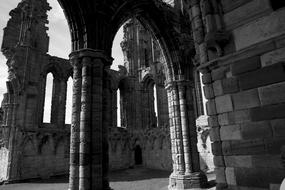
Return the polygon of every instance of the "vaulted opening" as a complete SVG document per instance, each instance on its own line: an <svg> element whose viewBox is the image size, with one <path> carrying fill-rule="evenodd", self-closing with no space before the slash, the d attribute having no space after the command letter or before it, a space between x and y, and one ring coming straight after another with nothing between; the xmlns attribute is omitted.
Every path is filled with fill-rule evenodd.
<svg viewBox="0 0 285 190"><path fill-rule="evenodd" d="M137 144L134 151L135 153L135 165L142 165L143 164L142 151L141 147L138 145Z"/></svg>
<svg viewBox="0 0 285 190"><path fill-rule="evenodd" d="M46 77L45 93L44 97L44 109L43 122L46 123L51 123L51 113L52 101L53 93L56 93L53 90L53 84L54 78L52 73L48 73Z"/></svg>
<svg viewBox="0 0 285 190"><path fill-rule="evenodd" d="M73 82L72 77L69 77L67 83L66 98L65 115L65 124L71 124L72 108L72 98L73 90L72 85L73 87Z"/></svg>

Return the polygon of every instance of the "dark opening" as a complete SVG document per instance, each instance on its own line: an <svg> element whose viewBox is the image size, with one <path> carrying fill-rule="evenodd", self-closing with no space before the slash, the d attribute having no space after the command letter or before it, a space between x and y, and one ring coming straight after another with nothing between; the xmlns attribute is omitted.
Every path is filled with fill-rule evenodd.
<svg viewBox="0 0 285 190"><path fill-rule="evenodd" d="M283 0L271 0L271 4L274 11L275 10L280 9L280 8L285 7L285 1Z"/></svg>
<svg viewBox="0 0 285 190"><path fill-rule="evenodd" d="M140 146L138 145L136 145L135 150L135 164L138 165L142 165L142 150Z"/></svg>

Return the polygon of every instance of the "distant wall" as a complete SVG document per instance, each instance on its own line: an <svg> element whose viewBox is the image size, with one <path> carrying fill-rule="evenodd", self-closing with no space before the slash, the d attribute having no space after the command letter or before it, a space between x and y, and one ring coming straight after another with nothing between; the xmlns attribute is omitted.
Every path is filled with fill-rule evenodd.
<svg viewBox="0 0 285 190"><path fill-rule="evenodd" d="M30 136L30 138L24 142L23 147L23 151L20 160L20 180L26 179L35 178L48 178L52 176L60 175L69 173L69 140L67 136L63 136L48 134L37 135Z"/></svg>
<svg viewBox="0 0 285 190"><path fill-rule="evenodd" d="M6 180L7 176L8 158L8 156L9 152L8 149L4 148L6 147L1 147L3 148L0 148L0 182Z"/></svg>

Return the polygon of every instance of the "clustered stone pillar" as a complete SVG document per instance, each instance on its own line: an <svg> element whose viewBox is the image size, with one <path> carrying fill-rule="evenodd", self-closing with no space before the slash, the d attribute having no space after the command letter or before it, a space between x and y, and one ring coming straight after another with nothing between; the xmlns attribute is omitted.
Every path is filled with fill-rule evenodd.
<svg viewBox="0 0 285 190"><path fill-rule="evenodd" d="M89 49L86 49L74 52L70 56L72 63L74 59L74 77L75 82L74 86L73 115L72 126L75 128L71 130L71 145L72 149L71 157L74 157L75 165L70 167L76 172L70 171L71 176L70 179L70 190L89 190L94 189L103 190L110 189L107 175L108 165L108 154L106 146L108 146L107 138L108 132L108 126L104 124L103 115L104 107L103 102L104 90L103 92L104 69L106 66L110 65L112 59L108 57L101 51ZM78 84L80 80L80 75L79 71L82 66L82 83ZM80 100L79 87L81 91L81 100ZM79 118L78 112L80 112L80 119ZM80 128L78 125L79 121L80 120ZM81 104L81 113L79 110ZM77 164L79 165L79 169L77 169ZM79 130L80 135L76 132Z"/></svg>
<svg viewBox="0 0 285 190"><path fill-rule="evenodd" d="M69 190L78 190L79 188L79 148L80 126L80 118L81 102L81 98L82 76L82 66L78 58L72 58L71 56L71 63L73 67L73 87L72 108L72 123L71 128L70 149L70 167L69 186Z"/></svg>
<svg viewBox="0 0 285 190"><path fill-rule="evenodd" d="M194 107L193 103L188 103L189 99L185 96L194 96L188 88L194 88L188 85L189 81L174 81L167 84L168 102L169 110L170 128L172 157L173 161L173 172L170 177L169 186L169 190L180 190L187 189L204 187L207 183L207 177L200 171L199 160L199 155L197 149L197 138L195 122L190 120L195 120L194 111L193 114L189 114L189 109L191 110L190 106Z"/></svg>

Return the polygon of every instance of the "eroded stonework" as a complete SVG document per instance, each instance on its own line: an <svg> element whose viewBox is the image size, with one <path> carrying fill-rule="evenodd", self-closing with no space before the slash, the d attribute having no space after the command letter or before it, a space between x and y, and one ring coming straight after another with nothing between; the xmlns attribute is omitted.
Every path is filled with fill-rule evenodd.
<svg viewBox="0 0 285 190"><path fill-rule="evenodd" d="M35 178L46 178L57 175L67 174L69 170L69 158L70 126L73 130L75 123L71 126L65 122L67 79L73 75L73 69L68 60L47 55L49 39L46 32L49 29L45 26L48 22L46 13L50 8L46 1L23 0L17 8L11 11L11 17L5 29L2 51L8 60L9 75L7 85L8 92L4 96L2 103L1 148L0 161L0 181L14 181ZM124 23L124 40L120 43L124 54L124 64L119 66L119 71L107 69L111 101L109 102L111 116L110 121L108 142L109 146L109 168L113 170L129 168L139 164L149 168L172 171L172 159L169 125L168 95L165 86L167 79L167 67L165 57L157 40L141 24L137 19L133 18ZM50 123L43 123L43 118L46 83L48 73L54 76ZM117 116L118 102L120 106L121 126L117 122ZM209 167L202 156L203 170L208 171ZM200 150L203 155L207 154L203 149ZM116 99L119 92L121 99ZM78 84L74 79L74 87ZM20 61L25 60L25 65ZM202 134L201 139L205 138Z"/></svg>
<svg viewBox="0 0 285 190"><path fill-rule="evenodd" d="M66 91L67 81L72 73L72 68L68 60L63 59L51 56L47 54L49 41L46 25L48 22L46 13L50 8L47 2L43 0L23 0L15 9L10 12L11 18L8 22L7 26L4 30L3 44L1 50L6 57L9 74L7 84L7 91L4 95L1 107L3 111L1 130L1 164L0 175L1 181L14 181L41 177L44 178L54 175L66 174L69 160L69 129L70 125L65 125L65 117ZM43 117L46 81L46 77L48 73L52 73L54 77L53 85L56 96L53 96L51 123L43 123Z"/></svg>
<svg viewBox="0 0 285 190"><path fill-rule="evenodd" d="M285 5L284 1L266 0L191 0L183 1L139 0L107 0L103 1L85 0L58 0L64 9L71 30L72 51L70 58L74 84L73 97L73 108L70 144L70 190L87 189L109 190L109 159L114 168L129 167L127 161L118 163L117 158L122 152L131 165L138 164L165 169L169 164L158 159L153 166L151 162L156 158L154 153L167 154L167 147L171 146L172 173L169 178L169 190L180 190L206 187L207 179L201 170L198 149L208 152L207 135L211 138L217 184L216 189L247 189L269 190L278 189L284 177L284 169L281 163L285 141L284 123L285 111L284 101L285 75L284 71ZM60 134L68 136L63 117L57 115L64 112L55 111L65 106L54 106L52 124L41 124L44 81L45 72L43 65L49 65L51 57L46 54L48 45L45 25L47 21L45 11L50 8L44 0L24 0L11 14L12 18L6 29L2 50L8 60L9 73L8 90L3 102L3 113L1 149L1 171L8 171L0 176L6 180L17 180L24 176L20 168L25 168L29 171L21 161L21 157L42 163L49 159L55 159L57 153L62 158L68 148L56 148L56 139L65 139ZM163 51L165 60L156 61L156 44L146 39L143 29L132 21L127 23L125 30L142 32L142 38L132 41L132 31L122 44L125 55L125 62L118 72L110 70L112 41L121 23L133 17L140 21L157 39ZM207 101L208 127L196 127L195 119L203 113L200 96L201 92L197 84L200 71L202 75L203 89ZM158 99L166 108L155 117L153 103L153 87L154 83L160 95ZM117 102L116 93L119 88L121 96L121 128L117 128L116 118ZM60 59L61 66L70 67L68 63ZM31 145L26 146L27 154L22 154L26 142ZM40 153L30 156L31 149ZM64 87L64 82L55 89L59 90ZM152 52L147 48L149 44L153 44ZM23 60L27 60L32 64L21 64ZM31 20L29 12L37 17ZM166 138L170 138L170 145L166 143ZM130 52L131 46L135 49L134 53ZM56 70L54 65L49 71ZM12 27L14 23L22 23ZM197 147L197 141L202 143ZM48 172L41 171L46 176ZM168 126L169 134L165 131Z"/></svg>

